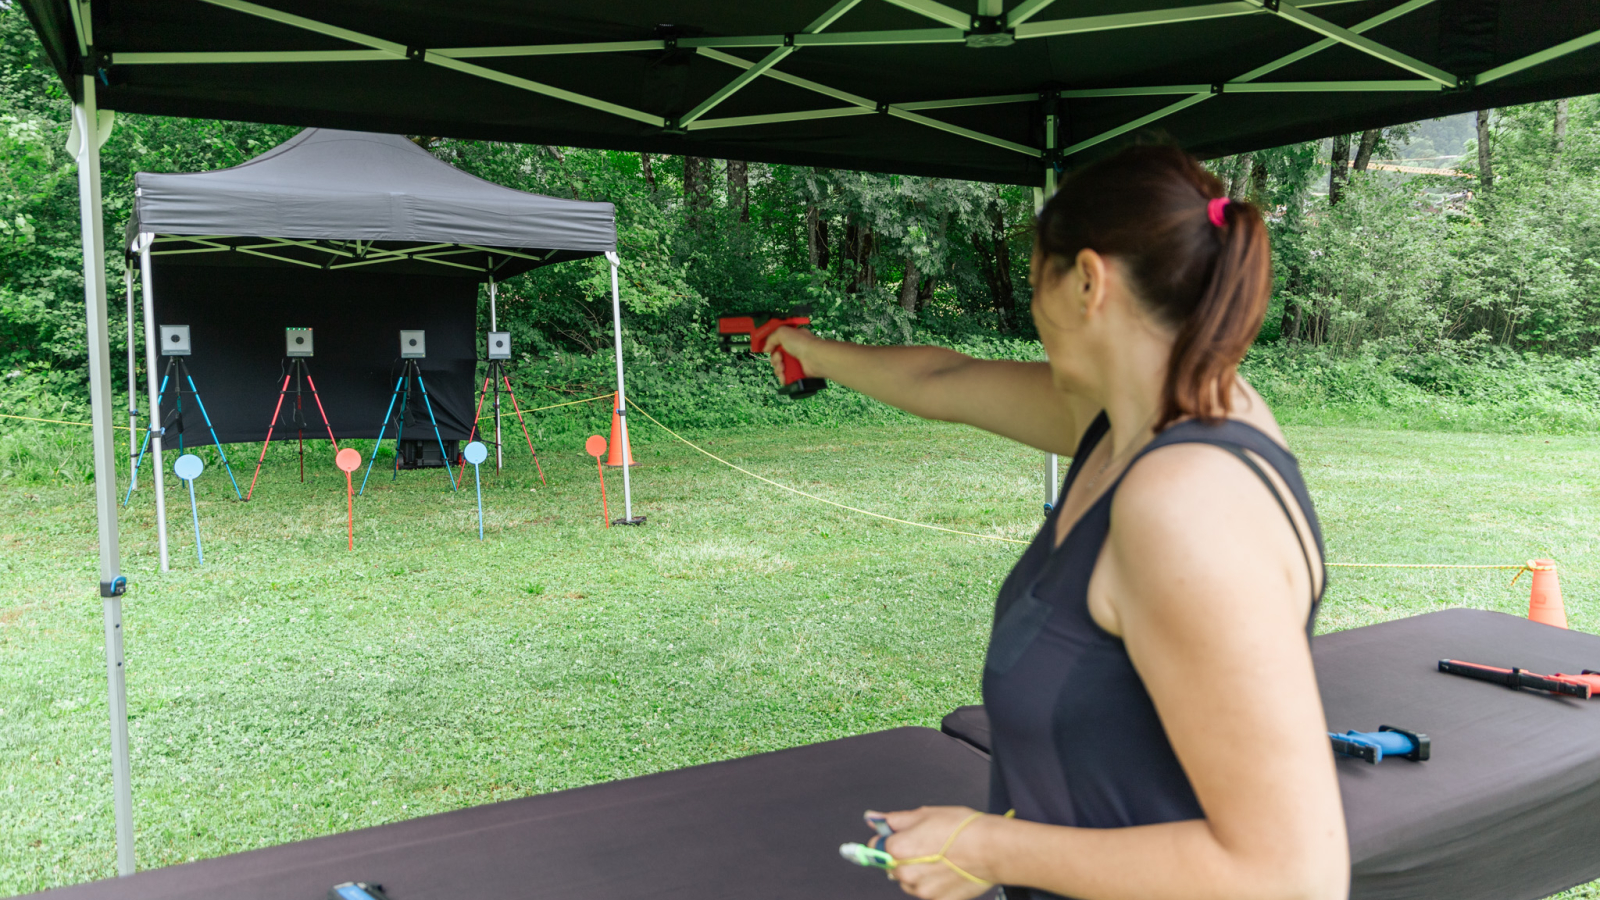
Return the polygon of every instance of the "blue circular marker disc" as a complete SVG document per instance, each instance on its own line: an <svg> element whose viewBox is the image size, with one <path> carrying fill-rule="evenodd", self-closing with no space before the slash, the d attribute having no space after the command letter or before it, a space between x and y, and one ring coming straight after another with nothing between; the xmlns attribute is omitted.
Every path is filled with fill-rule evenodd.
<svg viewBox="0 0 1600 900"><path fill-rule="evenodd" d="M179 457L173 468L174 473L180 478L186 480L192 480L196 478L203 472L204 464L198 456L191 454L186 454Z"/></svg>
<svg viewBox="0 0 1600 900"><path fill-rule="evenodd" d="M487 451L486 447L482 442L474 441L467 445L464 451L464 455L467 461L474 465L481 464L487 457Z"/></svg>

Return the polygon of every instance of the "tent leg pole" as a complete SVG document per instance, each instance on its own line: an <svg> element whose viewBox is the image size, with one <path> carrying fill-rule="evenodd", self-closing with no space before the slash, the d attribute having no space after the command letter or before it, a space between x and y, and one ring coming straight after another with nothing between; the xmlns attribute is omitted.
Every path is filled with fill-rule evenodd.
<svg viewBox="0 0 1600 900"><path fill-rule="evenodd" d="M493 410L495 434L496 472L503 471L503 454L501 408L499 385L499 380L494 381L494 397ZM497 315L496 304L497 296L496 285L491 276L489 283L490 313L490 331L497 331Z"/></svg>
<svg viewBox="0 0 1600 900"><path fill-rule="evenodd" d="M620 321L620 299L618 280L619 257L614 251L605 254L610 264L613 307L614 338L617 382L616 405L624 452L621 458L623 462L622 471L624 483L625 516L624 522L631 524L634 520L631 504L631 486L629 473L631 458L631 444L628 437L627 415L624 376L622 336Z"/></svg>
<svg viewBox="0 0 1600 900"><path fill-rule="evenodd" d="M129 493L137 488L137 459L139 455L137 389L135 353L135 338L133 284L132 266L124 258L124 274L126 301L126 325L128 412L130 474Z"/></svg>
<svg viewBox="0 0 1600 900"><path fill-rule="evenodd" d="M153 241L153 234L141 234L139 244L145 337L147 385L149 395L149 422L152 456L160 571L166 572L170 570L165 512L163 448L159 394L156 379L156 366L157 352L155 344L157 329L154 323L152 270L150 258L150 247Z"/></svg>
<svg viewBox="0 0 1600 900"><path fill-rule="evenodd" d="M77 155L84 268L88 355L94 449L95 491L98 527L100 592L103 599L117 857L119 875L131 875L135 867L125 682L123 669L120 596L124 583L120 574L115 477L115 449L106 298L103 219L99 158L100 132L94 77L82 77L82 101L73 108L82 142Z"/></svg>
<svg viewBox="0 0 1600 900"><path fill-rule="evenodd" d="M1053 509L1060 483L1059 474L1059 456L1054 453L1046 453L1044 496L1044 508L1047 514ZM1039 209L1055 194L1057 187L1057 174L1055 168L1054 153L1050 152L1047 157L1043 191L1042 195L1035 193ZM1045 124L1046 142L1047 150L1052 151L1056 148L1057 117L1053 112L1046 116Z"/></svg>

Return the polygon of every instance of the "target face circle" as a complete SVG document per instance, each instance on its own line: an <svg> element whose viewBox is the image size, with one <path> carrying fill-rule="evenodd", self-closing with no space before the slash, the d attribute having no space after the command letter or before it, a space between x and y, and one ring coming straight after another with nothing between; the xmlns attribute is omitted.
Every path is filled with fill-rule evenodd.
<svg viewBox="0 0 1600 900"><path fill-rule="evenodd" d="M464 455L467 461L475 466L482 463L487 458L487 451L486 447L482 442L474 441L465 446Z"/></svg>
<svg viewBox="0 0 1600 900"><path fill-rule="evenodd" d="M192 480L196 478L203 472L204 464L200 458L192 454L184 454L178 458L174 465L174 473L180 478L186 480Z"/></svg>
<svg viewBox="0 0 1600 900"><path fill-rule="evenodd" d="M361 456L357 450L346 447L337 453L335 461L338 468L347 473L352 473L361 467Z"/></svg>
<svg viewBox="0 0 1600 900"><path fill-rule="evenodd" d="M586 452L590 455L597 458L604 455L607 449L607 443L605 438L599 435L592 435L587 440L585 446Z"/></svg>

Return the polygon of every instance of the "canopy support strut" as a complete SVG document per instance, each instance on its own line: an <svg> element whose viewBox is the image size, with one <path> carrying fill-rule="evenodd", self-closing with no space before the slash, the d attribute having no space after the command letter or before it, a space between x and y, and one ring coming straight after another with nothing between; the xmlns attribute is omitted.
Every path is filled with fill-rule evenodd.
<svg viewBox="0 0 1600 900"><path fill-rule="evenodd" d="M631 460L631 444L628 438L626 399L624 377L622 333L620 322L620 299L618 280L619 255L614 251L608 251L605 255L610 265L613 308L614 340L616 365L617 389L615 401L619 434L613 438L622 441L623 449L621 455L624 486L625 514L623 522L627 524L636 524L631 508L631 486L629 472Z"/></svg>
<svg viewBox="0 0 1600 900"><path fill-rule="evenodd" d="M79 142L74 148L79 178L88 354L98 539L100 588L103 604L115 828L119 875L132 875L135 865L125 677L124 673L121 596L125 583L120 573L116 492L117 486L106 294L103 219L99 156L102 136L94 76L82 76L82 100L72 108ZM83 16L88 18L88 6L84 3Z"/></svg>
<svg viewBox="0 0 1600 900"><path fill-rule="evenodd" d="M149 408L148 425L153 462L153 472L160 572L170 571L165 514L163 446L163 430L159 402L161 390L157 382L157 352L156 343L158 335L153 308L153 276L149 250L155 236L141 233L138 240L145 329L146 375Z"/></svg>
<svg viewBox="0 0 1600 900"><path fill-rule="evenodd" d="M1058 116L1054 110L1045 115L1045 141L1046 145L1044 183L1043 192L1039 197L1036 213L1042 211L1044 203L1048 202L1055 194L1057 187L1056 159ZM1044 507L1047 514L1053 509L1059 484L1059 458L1057 453L1047 453Z"/></svg>

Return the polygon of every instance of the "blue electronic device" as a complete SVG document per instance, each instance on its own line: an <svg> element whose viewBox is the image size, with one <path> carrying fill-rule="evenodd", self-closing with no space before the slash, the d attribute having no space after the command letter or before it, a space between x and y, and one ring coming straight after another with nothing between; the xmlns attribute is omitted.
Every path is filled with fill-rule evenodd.
<svg viewBox="0 0 1600 900"><path fill-rule="evenodd" d="M379 885L362 882L347 882L330 888L327 900L388 900L387 896Z"/></svg>

